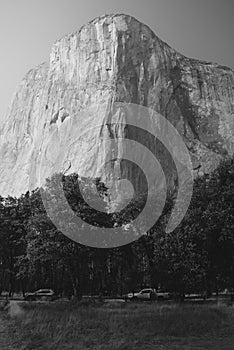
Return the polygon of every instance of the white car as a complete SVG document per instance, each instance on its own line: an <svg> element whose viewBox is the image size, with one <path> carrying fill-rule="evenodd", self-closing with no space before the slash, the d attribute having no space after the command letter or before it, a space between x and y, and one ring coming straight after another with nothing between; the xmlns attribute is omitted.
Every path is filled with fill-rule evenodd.
<svg viewBox="0 0 234 350"><path fill-rule="evenodd" d="M168 292L157 291L156 295L157 293L157 300L166 300L170 299L170 293Z"/></svg>
<svg viewBox="0 0 234 350"><path fill-rule="evenodd" d="M129 293L126 295L126 299L135 300L153 300L157 299L157 293L155 289L151 288L145 288L147 289L143 289L139 292L135 293Z"/></svg>
<svg viewBox="0 0 234 350"><path fill-rule="evenodd" d="M30 301L34 301L38 300L45 301L52 301L56 299L56 297L55 292L51 289L40 289L36 291L31 293L26 293L25 298L25 300Z"/></svg>

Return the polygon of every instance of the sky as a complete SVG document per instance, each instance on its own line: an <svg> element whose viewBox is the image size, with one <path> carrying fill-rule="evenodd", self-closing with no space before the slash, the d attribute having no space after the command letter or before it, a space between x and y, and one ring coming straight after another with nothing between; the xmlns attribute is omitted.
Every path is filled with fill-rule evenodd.
<svg viewBox="0 0 234 350"><path fill-rule="evenodd" d="M4 119L13 94L21 80L28 70L49 59L50 50L54 41L71 32L78 30L84 24L96 17L104 14L117 13L125 13L133 16L150 27L158 36L172 47L186 56L214 62L234 68L234 0L228 0L114 0L91 0L0 0L0 123Z"/></svg>

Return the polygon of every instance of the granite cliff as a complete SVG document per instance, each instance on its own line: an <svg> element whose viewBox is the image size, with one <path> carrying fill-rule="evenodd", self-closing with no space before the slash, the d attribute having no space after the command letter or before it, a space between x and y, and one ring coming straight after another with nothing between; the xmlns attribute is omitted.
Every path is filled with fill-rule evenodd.
<svg viewBox="0 0 234 350"><path fill-rule="evenodd" d="M195 175L200 175L211 172L223 157L231 156L234 152L234 72L230 69L217 64L188 58L177 52L157 37L149 28L132 17L122 15L106 15L95 19L76 32L66 36L53 44L49 61L29 71L22 81L12 101L6 121L1 130L0 141L0 194L4 196L11 195L17 196L42 184L46 177L53 174L53 159L62 154L63 172L70 173L77 172L84 176L108 178L107 171L116 171L102 168L99 158L105 159L105 150L93 146L108 127L109 120L107 114L97 113L81 113L90 107L117 102L128 102L149 107L167 118L178 130L190 152ZM159 147L158 153L162 160L169 181L174 181L171 161ZM73 120L80 112L82 116L77 123L76 134L81 143L74 147L74 141L70 136L74 126ZM51 136L52 140L49 154L43 164L43 170L40 177L40 155L44 152ZM86 129L90 130L82 142L82 134ZM136 179L135 173L127 169L131 177ZM104 126L96 130L96 124ZM126 171L123 165L120 171Z"/></svg>

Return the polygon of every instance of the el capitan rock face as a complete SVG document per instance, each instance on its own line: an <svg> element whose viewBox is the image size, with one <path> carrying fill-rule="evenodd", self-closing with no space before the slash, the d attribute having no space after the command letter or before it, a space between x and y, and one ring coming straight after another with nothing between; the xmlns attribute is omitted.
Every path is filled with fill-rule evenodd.
<svg viewBox="0 0 234 350"><path fill-rule="evenodd" d="M174 50L156 36L148 27L128 15L107 15L96 19L81 28L79 32L68 35L55 43L52 48L49 62L42 64L26 74L15 95L0 136L0 194L4 196L11 195L18 196L41 185L45 177L52 175L53 169L53 161L59 154L63 154L63 169L66 174L76 172L84 176L107 178L112 176L101 165L98 159L105 159L105 150L95 147L96 141L107 131L110 120L107 113L95 113L89 116L82 112L91 107L106 104L110 106L115 102L126 102L138 104L151 108L165 117L176 127L191 153L195 175L211 172L223 157L231 156L234 152L234 73L231 69L214 64L187 58ZM172 170L171 161L159 147L158 154L164 164L164 168L169 182L173 183L175 176ZM77 137L81 143L79 147L74 147L74 141L69 136L74 125L70 120L78 115L80 119L77 125ZM40 177L40 158L52 136L52 141L49 154L43 164L42 176ZM87 131L85 139L82 144L82 132ZM102 125L97 131L96 125ZM118 143L121 149L121 138ZM117 171L125 171L123 162L122 170ZM118 170L114 167L110 172ZM124 130L119 133L124 135Z"/></svg>

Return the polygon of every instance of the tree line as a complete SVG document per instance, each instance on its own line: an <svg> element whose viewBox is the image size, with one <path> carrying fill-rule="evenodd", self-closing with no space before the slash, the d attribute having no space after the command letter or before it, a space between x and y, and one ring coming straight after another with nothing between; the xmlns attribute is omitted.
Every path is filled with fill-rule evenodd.
<svg viewBox="0 0 234 350"><path fill-rule="evenodd" d="M7 290L10 296L14 293L24 292L44 288L52 288L61 296L73 296L80 298L84 295L119 295L146 287L160 288L182 295L191 292L218 292L226 288L234 289L234 159L227 159L213 173L197 178L194 183L193 197L186 215L180 225L172 233L166 233L165 228L173 206L173 197L168 198L162 214L158 221L148 232L136 241L118 248L106 249L88 247L73 241L60 232L48 217L42 201L40 188L19 197L0 197L0 293ZM75 174L67 176L63 176L63 189L70 206L76 214L89 222L105 227L122 226L129 222L138 214L145 204L145 198L139 198L123 212L106 215L93 211L83 198L78 185L82 182L87 190L91 202L94 185L101 196L107 196L108 190L97 178L94 183L88 179L80 178ZM52 188L58 177L55 175L47 182L45 191Z"/></svg>

